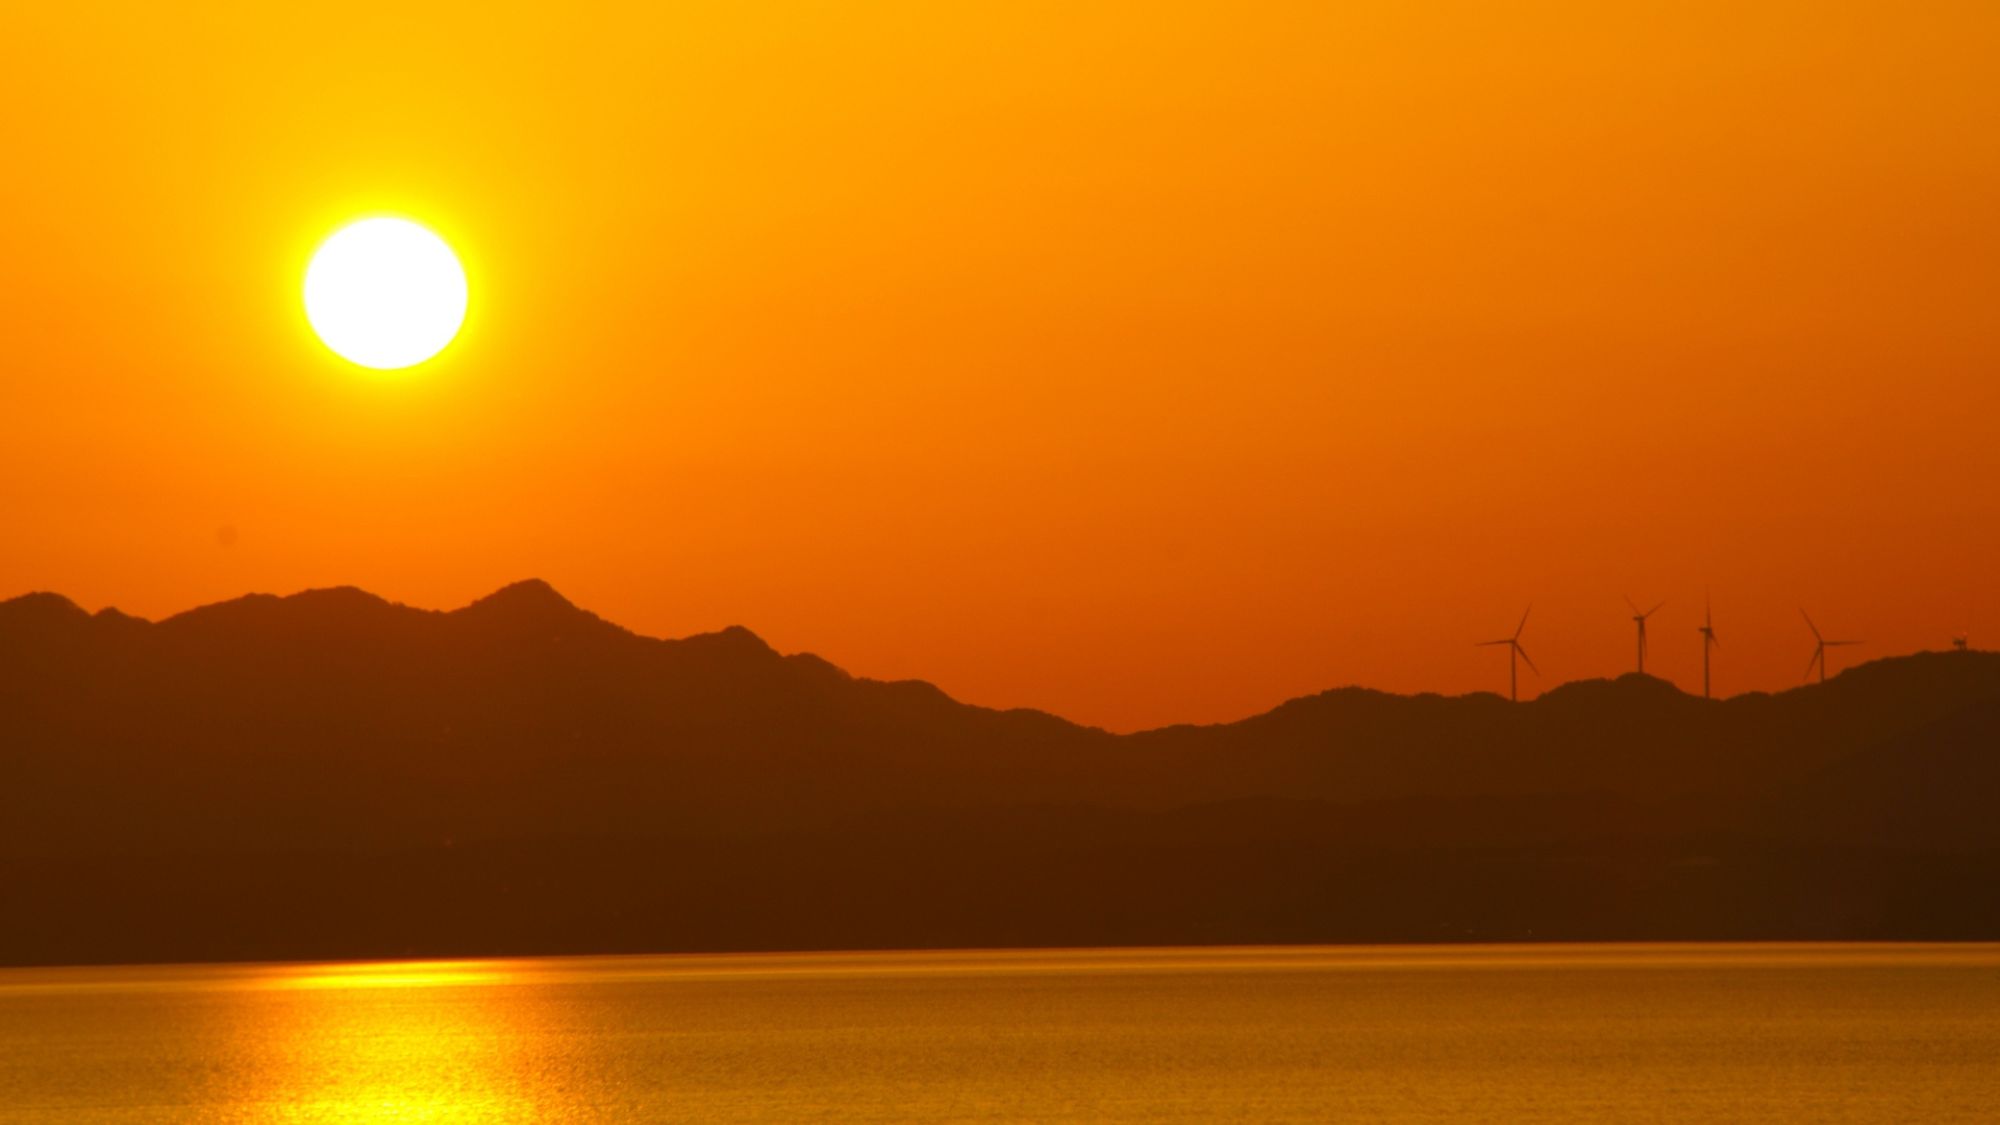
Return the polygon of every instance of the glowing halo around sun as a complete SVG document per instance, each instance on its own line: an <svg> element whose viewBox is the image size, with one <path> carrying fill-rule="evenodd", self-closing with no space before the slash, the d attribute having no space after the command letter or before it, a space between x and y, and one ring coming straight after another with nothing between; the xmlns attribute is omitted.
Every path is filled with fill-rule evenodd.
<svg viewBox="0 0 2000 1125"><path fill-rule="evenodd" d="M316 335L335 353L360 366L382 371L409 367L434 357L457 336L466 315L468 292L465 274L455 254L442 239L417 223L402 218L380 217L356 221L333 234L316 250L305 274L304 297L306 316Z"/></svg>

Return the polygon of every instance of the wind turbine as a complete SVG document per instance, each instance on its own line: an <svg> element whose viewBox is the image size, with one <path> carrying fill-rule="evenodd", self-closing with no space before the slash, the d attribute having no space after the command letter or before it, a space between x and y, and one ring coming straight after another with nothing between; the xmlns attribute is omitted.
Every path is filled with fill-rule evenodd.
<svg viewBox="0 0 2000 1125"><path fill-rule="evenodd" d="M1704 623L1697 628L1702 637L1703 673L1703 698L1711 698L1710 677L1710 655L1712 649L1719 646L1719 640L1712 625L1712 601L1705 598L1705 608Z"/></svg>
<svg viewBox="0 0 2000 1125"><path fill-rule="evenodd" d="M1478 647L1501 645L1509 645L1510 659L1510 700L1518 702L1518 685L1516 659L1526 662L1532 671L1539 675L1538 670L1521 645L1519 640L1532 606L1524 613L1515 631L1509 637L1483 642L1475 642Z"/></svg>
<svg viewBox="0 0 2000 1125"><path fill-rule="evenodd" d="M1963 653L1968 651L1969 643L1969 634L1965 631L1961 631L1952 638L1952 645L1955 651Z"/></svg>
<svg viewBox="0 0 2000 1125"><path fill-rule="evenodd" d="M1805 677L1809 682L1816 664L1818 668L1820 682L1824 683L1826 679L1825 650L1830 647L1857 645L1864 642L1857 640L1828 640L1824 638L1808 614L1801 608L1801 614L1815 638L1816 642L1815 650L1806 667Z"/></svg>
<svg viewBox="0 0 2000 1125"><path fill-rule="evenodd" d="M1655 613L1665 604L1665 599L1643 614L1627 595L1625 599L1632 612L1637 631L1637 671L1644 675L1644 663L1647 649L1646 632L1646 620Z"/></svg>

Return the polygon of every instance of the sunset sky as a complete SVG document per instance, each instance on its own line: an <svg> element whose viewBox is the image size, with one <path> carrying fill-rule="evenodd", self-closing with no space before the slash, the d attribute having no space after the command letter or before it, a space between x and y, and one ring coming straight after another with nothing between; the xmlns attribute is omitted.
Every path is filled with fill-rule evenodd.
<svg viewBox="0 0 2000 1125"><path fill-rule="evenodd" d="M1632 627L1622 599L1672 599L1653 622L1651 669L1698 692L1700 602L1714 592L1720 692L1797 684L1812 644L1797 609L1866 644L1833 664L2000 635L2000 6L1988 3L1384 3L711 5L699 9L374 5L20 5L0 19L0 340L0 598L43 588L154 618L243 593L350 584L419 606L450 608L529 575L637 632L674 636L736 624L869 677L923 677L976 704L1037 707L1114 729L1237 718L1336 684L1453 692L1506 689L1502 637L1532 601L1522 693L1631 668ZM326 351L301 313L301 276L315 245L352 218L387 212L421 220L458 250L472 292L465 333L436 360L401 372L365 372Z"/></svg>

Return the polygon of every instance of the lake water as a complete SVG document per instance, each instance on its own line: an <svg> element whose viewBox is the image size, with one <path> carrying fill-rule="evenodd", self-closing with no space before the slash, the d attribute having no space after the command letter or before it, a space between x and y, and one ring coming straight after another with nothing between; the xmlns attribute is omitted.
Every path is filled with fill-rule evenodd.
<svg viewBox="0 0 2000 1125"><path fill-rule="evenodd" d="M2000 1118L2000 946L1690 946L1664 945L1057 951L626 957L487 961L0 970L0 1122L492 1122L917 1120L1990 1122Z"/></svg>

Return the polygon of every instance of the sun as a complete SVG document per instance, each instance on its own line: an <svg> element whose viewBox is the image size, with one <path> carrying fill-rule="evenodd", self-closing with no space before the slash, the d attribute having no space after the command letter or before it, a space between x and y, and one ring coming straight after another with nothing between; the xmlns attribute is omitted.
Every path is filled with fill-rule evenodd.
<svg viewBox="0 0 2000 1125"><path fill-rule="evenodd" d="M417 223L402 218L381 217L352 222L329 237L314 254L305 274L304 301L307 318L318 337L335 353L360 366L382 371L409 367L432 358L454 339L463 324L468 302L467 280L457 257L441 238Z"/></svg>

